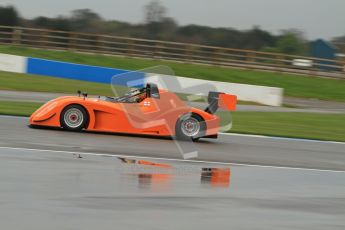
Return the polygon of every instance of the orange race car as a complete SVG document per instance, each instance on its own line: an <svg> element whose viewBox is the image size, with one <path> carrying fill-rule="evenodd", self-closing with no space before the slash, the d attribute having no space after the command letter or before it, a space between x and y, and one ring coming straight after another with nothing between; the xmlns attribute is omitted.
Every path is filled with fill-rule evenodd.
<svg viewBox="0 0 345 230"><path fill-rule="evenodd" d="M179 139L188 140L196 140L202 137L216 138L219 130L220 118L214 114L218 108L228 110L235 110L236 106L236 96L217 92L209 92L208 99L209 106L203 111L187 105L175 94L166 90L160 89L154 83L148 83L146 87L133 89L121 96L117 97L109 97L101 96L97 98L88 98L86 93L78 96L65 96L57 98L48 102L32 114L29 121L31 127L43 126L52 127L61 127L64 129L74 131L86 130L90 131L153 135L164 136L175 136Z"/></svg>

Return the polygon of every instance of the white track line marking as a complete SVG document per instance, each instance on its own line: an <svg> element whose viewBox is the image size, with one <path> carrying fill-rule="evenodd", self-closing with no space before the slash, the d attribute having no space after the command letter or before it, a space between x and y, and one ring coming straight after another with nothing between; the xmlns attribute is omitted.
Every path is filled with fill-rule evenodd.
<svg viewBox="0 0 345 230"><path fill-rule="evenodd" d="M308 168L304 168L284 166L264 165L254 164L232 163L221 162L213 161L191 160L177 159L172 158L152 157L132 155L113 154L93 153L82 152L66 151L60 150L38 149L25 148L13 147L4 147L0 146L0 149L20 150L25 151L48 152L62 153L73 154L77 154L95 156L113 157L134 158L157 160L159 160L177 162L203 163L208 164L224 165L231 166L243 166L252 167L269 168L282 169L299 170L308 171L325 172L344 173L345 171L345 170L330 170L326 169Z"/></svg>
<svg viewBox="0 0 345 230"><path fill-rule="evenodd" d="M260 135L250 134L231 133L219 133L219 135L230 136L248 137L259 138L271 139L280 140L294 141L307 142L321 143L336 144L345 144L345 142L330 141L316 140L312 139L296 138L285 137L271 136Z"/></svg>

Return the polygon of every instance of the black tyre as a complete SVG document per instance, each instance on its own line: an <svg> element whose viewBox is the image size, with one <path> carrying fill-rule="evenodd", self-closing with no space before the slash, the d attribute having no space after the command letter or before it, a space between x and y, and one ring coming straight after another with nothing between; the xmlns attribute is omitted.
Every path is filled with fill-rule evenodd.
<svg viewBox="0 0 345 230"><path fill-rule="evenodd" d="M199 116L195 114L186 114L179 118L176 124L176 135L177 139L182 140L190 140L195 141L204 136L205 134L206 129L206 125L203 119Z"/></svg>
<svg viewBox="0 0 345 230"><path fill-rule="evenodd" d="M65 129L73 131L79 131L86 127L86 126L88 122L88 114L87 112L82 106L78 105L70 105L66 107L65 107L61 113L60 120L61 126Z"/></svg>

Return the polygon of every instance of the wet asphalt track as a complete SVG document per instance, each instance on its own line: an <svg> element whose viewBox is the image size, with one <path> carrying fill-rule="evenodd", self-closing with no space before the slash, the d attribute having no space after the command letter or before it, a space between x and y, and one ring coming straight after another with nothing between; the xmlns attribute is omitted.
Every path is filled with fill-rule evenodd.
<svg viewBox="0 0 345 230"><path fill-rule="evenodd" d="M121 163L117 158L87 155L80 159L69 153L53 152L38 152L34 150L0 149L0 217L1 229L31 230L58 230L71 229L75 230L114 229L140 229L144 230L159 229L249 229L275 230L280 229L341 230L345 228L345 173L339 172L233 166L228 167L231 172L227 182L217 184L213 179L201 176L201 167L227 167L210 164L170 162L173 168L169 169Z"/></svg>
<svg viewBox="0 0 345 230"><path fill-rule="evenodd" d="M205 140L195 144L200 156L196 160L208 162L181 162L181 157L173 140L142 137L89 133L78 133L41 129L31 129L27 127L27 118L1 116L0 121L0 229L93 229L228 229L345 229L345 145L340 143L246 136L233 136L221 135L218 140ZM123 163L116 157L108 157L113 154L130 156L161 158L168 158L170 160L144 159L158 163L170 164L172 168L165 168ZM231 173L226 182L218 183L215 177L203 176L201 168L216 168L229 169ZM272 167L245 166L228 164L211 163L208 161L228 163L240 163L252 165L269 165ZM81 159L71 152L83 153Z"/></svg>
<svg viewBox="0 0 345 230"><path fill-rule="evenodd" d="M217 140L209 139L203 139L187 150L198 150L198 156L195 160L205 161L278 166L345 171L345 144L341 143L310 141L302 141L291 139L269 138L235 135L220 135ZM57 130L37 129L32 129L27 127L28 122L27 118L1 116L0 119L0 146L37 149L44 149L112 154L179 159L183 159L175 142L169 139L130 136L109 134L89 133L76 133Z"/></svg>

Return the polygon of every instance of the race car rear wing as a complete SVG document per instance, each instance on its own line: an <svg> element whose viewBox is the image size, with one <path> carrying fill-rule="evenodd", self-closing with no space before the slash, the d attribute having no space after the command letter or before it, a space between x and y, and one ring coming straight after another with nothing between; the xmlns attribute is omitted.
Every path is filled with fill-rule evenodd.
<svg viewBox="0 0 345 230"><path fill-rule="evenodd" d="M219 108L229 111L234 111L236 110L237 96L224 93L220 92L209 92L208 97L208 102L209 104L205 111L211 114L214 114L218 109Z"/></svg>

